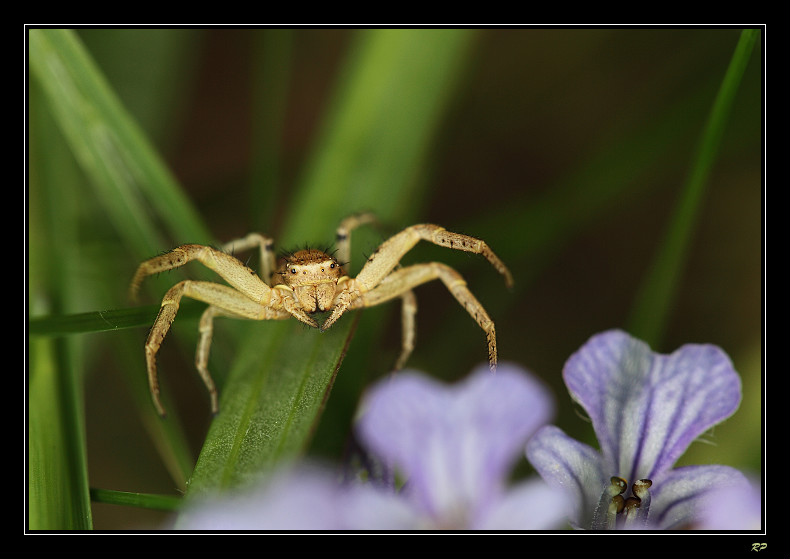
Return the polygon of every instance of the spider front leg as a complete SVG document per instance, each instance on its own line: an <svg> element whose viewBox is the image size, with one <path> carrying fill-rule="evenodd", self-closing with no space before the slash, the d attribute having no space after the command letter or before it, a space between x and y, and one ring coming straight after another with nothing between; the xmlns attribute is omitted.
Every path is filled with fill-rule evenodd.
<svg viewBox="0 0 790 559"><path fill-rule="evenodd" d="M511 273L502 261L488 246L483 240L462 234L449 231L442 227L434 224L419 224L408 227L384 242L379 247L370 257L356 279L366 288L371 289L387 276L400 262L403 256L421 240L427 241L437 245L449 248L483 255L499 273L503 275L508 288L513 287L513 279Z"/></svg>
<svg viewBox="0 0 790 559"><path fill-rule="evenodd" d="M513 283L512 275L506 266L484 241L465 235L448 231L442 227L434 224L417 224L409 227L385 241L370 257L358 276L347 284L336 299L333 312L321 327L321 331L325 331L347 310L355 304L355 300L376 287L398 266L402 257L422 239L437 245L482 255L504 276L507 287L512 287Z"/></svg>
<svg viewBox="0 0 790 559"><path fill-rule="evenodd" d="M131 300L135 300L140 285L145 277L162 272L180 267L191 261L196 260L219 275L235 288L254 301L268 300L270 293L270 287L249 268L233 256L221 250L206 246L194 244L187 244L145 261L139 265L131 283L129 291ZM249 249L249 241L241 241L246 243ZM264 267L266 260L264 256Z"/></svg>
<svg viewBox="0 0 790 559"><path fill-rule="evenodd" d="M156 363L156 355L177 314L181 299L185 296L208 303L212 306L205 311L200 322L200 330L201 336L196 357L196 364L211 397L212 412L216 413L218 409L216 388L207 369L208 354L213 330L213 317L218 315L257 320L270 320L285 319L291 316L287 311L267 306L252 300L230 287L209 282L185 280L175 285L165 294L158 314L145 343L145 352L150 391L157 411L161 416L166 416L165 410L161 402Z"/></svg>

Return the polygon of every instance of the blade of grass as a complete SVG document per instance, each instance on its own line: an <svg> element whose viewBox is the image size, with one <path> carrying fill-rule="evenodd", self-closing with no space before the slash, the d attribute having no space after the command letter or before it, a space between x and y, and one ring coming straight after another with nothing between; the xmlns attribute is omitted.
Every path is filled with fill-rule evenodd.
<svg viewBox="0 0 790 559"><path fill-rule="evenodd" d="M458 90L477 32L472 30L363 30L356 36L321 133L317 138L314 155L305 167L301 191L294 196L291 209L308 205L312 210L304 215L314 216L339 204L335 220L355 211L374 211L380 220L380 227L354 232L351 275L358 273L367 254L385 237L419 218L427 189L426 181L433 138L441 123L449 102ZM322 422L311 449L321 454L338 454L364 384L383 372L376 366L371 366L371 355L376 355L390 315L398 312L397 303L386 307L365 310L344 367L344 374L333 390L333 402ZM284 238L294 238L307 223L293 212L285 221Z"/></svg>
<svg viewBox="0 0 790 559"><path fill-rule="evenodd" d="M256 33L253 38L253 63L251 67L254 104L252 118L253 137L252 146L254 156L250 176L250 205L249 218L252 229L258 231L269 231L274 221L275 213L283 198L280 172L282 152L279 140L282 134L284 118L286 113L292 61L292 53L295 31L290 29L268 29Z"/></svg>
<svg viewBox="0 0 790 559"><path fill-rule="evenodd" d="M416 193L417 178L431 137L453 85L471 34L465 31L416 34L413 30L381 30L361 32L351 51L321 135L290 206L280 246L324 239L331 235L342 217L360 209L371 210L386 218L405 212ZM188 497L234 486L271 469L278 461L293 459L302 452L310 438L348 342L355 317L345 317L323 334L292 323L254 325L245 342L241 343L220 401L221 411L212 424L189 486Z"/></svg>
<svg viewBox="0 0 790 559"><path fill-rule="evenodd" d="M85 438L80 351L75 340L35 340L29 340L27 400L28 456L28 528L33 529L91 529L92 521L88 489L87 454ZM35 258L31 260L29 269L30 307L46 304L52 309L63 312L69 310L72 298L79 288L70 276L57 274L74 256L76 201L69 198L59 186L74 179L73 167L63 163L65 156L62 144L41 133L52 125L44 112L33 110L30 116L30 129L34 139L30 144L31 159L39 162L36 195L41 203L32 216L31 228L38 243ZM33 98L39 91L30 91Z"/></svg>
<svg viewBox="0 0 790 559"><path fill-rule="evenodd" d="M737 90L753 49L754 44L761 34L758 29L747 29L742 32L731 61L712 106L708 120L702 133L698 149L693 159L689 176L682 190L674 212L668 225L666 233L652 264L635 299L629 323L629 332L646 341L653 347L659 346L669 316L672 310L676 287L686 261L696 222L708 185L708 179L716 159L720 143Z"/></svg>
<svg viewBox="0 0 790 559"><path fill-rule="evenodd" d="M254 324L249 330L233 363L229 381L223 391L220 412L212 423L189 485L189 497L238 486L270 469L280 461L292 459L303 451L315 427L351 337L354 320L348 320L325 333L307 329L295 322Z"/></svg>
<svg viewBox="0 0 790 559"><path fill-rule="evenodd" d="M181 498L168 495L160 495L144 493L130 492L91 488L90 493L91 499L96 502L108 504L133 506L147 508L155 510L172 511L177 510L181 502Z"/></svg>
<svg viewBox="0 0 790 559"><path fill-rule="evenodd" d="M71 334L112 331L129 328L150 327L157 315L160 305L148 305L140 307L60 315L50 315L31 318L29 322L28 334L36 336L61 336ZM179 318L185 318L198 319L206 306L190 301L186 301L179 310Z"/></svg>
<svg viewBox="0 0 790 559"><path fill-rule="evenodd" d="M73 152L111 216L119 232L140 259L161 251L167 245L154 218L159 219L168 231L170 239L187 239L191 242L210 243L213 239L190 202L177 185L168 170L110 88L100 71L72 31L60 29L34 29L29 31L30 68L45 92L49 106Z"/></svg>
<svg viewBox="0 0 790 559"><path fill-rule="evenodd" d="M75 35L70 30L37 29L29 31L29 58L32 77L44 93L43 99L93 189L90 195L101 201L105 213L127 247L130 260L138 261L167 247L162 238L209 239L207 231L197 217L187 198L183 195L142 133L112 92L98 68ZM167 454L164 458L166 463L184 466L187 446L183 435L171 421L168 425L143 420L148 425L160 425L151 429L157 447ZM56 172L52 182L58 192L63 191L67 199L82 200L87 195L79 186L63 184ZM130 360L119 359L122 371L128 375L131 386L144 377L144 363L140 357L140 368L133 367ZM154 414L147 396L144 401L138 400L143 413ZM72 257L73 266L58 267L58 277L63 276L62 270L83 270ZM40 137L53 137L57 134L52 129L42 131ZM48 318L33 321L34 331L37 323L52 326ZM186 479L186 474L174 472L175 481ZM161 223L170 231L167 236L160 233Z"/></svg>
<svg viewBox="0 0 790 559"><path fill-rule="evenodd" d="M155 146L171 146L173 137L176 132L185 107L184 99L190 95L196 68L196 55L203 30L194 28L112 28L81 27L75 32L104 74L107 81L118 94L125 108L145 132Z"/></svg>
<svg viewBox="0 0 790 559"><path fill-rule="evenodd" d="M32 530L92 529L92 517L88 491L84 423L80 385L75 378L77 372L73 362L73 351L68 340L38 340L30 342L30 351L28 399L28 527Z"/></svg>
<svg viewBox="0 0 790 559"><path fill-rule="evenodd" d="M317 218L330 228L349 213L373 210L383 222L399 223L418 212L421 186L420 176L429 146L450 96L454 91L474 34L472 30L440 29L361 30L351 48L348 63L339 78L339 85L311 158L307 164L297 192L293 197L281 237L287 243L304 242L303 233L310 230Z"/></svg>

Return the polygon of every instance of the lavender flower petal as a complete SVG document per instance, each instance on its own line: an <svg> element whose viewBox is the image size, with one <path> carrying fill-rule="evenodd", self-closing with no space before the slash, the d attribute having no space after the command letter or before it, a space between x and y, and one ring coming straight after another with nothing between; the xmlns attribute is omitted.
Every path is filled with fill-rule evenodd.
<svg viewBox="0 0 790 559"><path fill-rule="evenodd" d="M538 479L532 479L509 488L506 494L479 515L472 525L472 529L487 530L546 530L562 528L565 524L565 519L567 515L567 504L564 500L564 494L546 484Z"/></svg>
<svg viewBox="0 0 790 559"><path fill-rule="evenodd" d="M527 443L526 452L528 460L547 483L563 490L566 497L566 513L572 525L577 528L589 528L592 518L592 514L599 499L601 492L608 483L611 473L605 470L601 456L596 450L570 437L557 427L550 425L541 428Z"/></svg>
<svg viewBox="0 0 790 559"><path fill-rule="evenodd" d="M181 515L177 528L192 530L334 530L342 527L336 512L337 484L332 483L326 472L310 467L288 472L280 472L258 485L241 492L233 492L218 499L195 503Z"/></svg>
<svg viewBox="0 0 790 559"><path fill-rule="evenodd" d="M739 471L731 467L719 465L703 465L701 466L687 466L673 469L654 482L651 488L651 513L648 521L653 528L665 529L694 527L694 522L712 492L727 488L743 486L748 483L744 475Z"/></svg>
<svg viewBox="0 0 790 559"><path fill-rule="evenodd" d="M384 460L395 465L406 475L411 496L428 516L457 525L468 525L470 518L454 518L486 506L497 497L513 462L521 452L529 436L553 414L553 400L543 385L515 365L501 364L494 375L485 366L477 367L464 382L449 387L427 377L406 371L374 387L366 397L362 407L363 413L357 425L359 438L367 448Z"/></svg>
<svg viewBox="0 0 790 559"><path fill-rule="evenodd" d="M750 482L730 485L711 491L699 510L697 528L707 530L762 530L762 498L759 488L755 482Z"/></svg>
<svg viewBox="0 0 790 559"><path fill-rule="evenodd" d="M242 492L234 492L219 499L194 504L181 515L177 528L189 530L257 530L282 531L307 530L396 530L419 528L419 518L414 508L397 494L368 485L340 485L330 471L314 465L302 464L292 470L283 470Z"/></svg>
<svg viewBox="0 0 790 559"><path fill-rule="evenodd" d="M630 481L643 478L655 478L663 471L670 468L693 440L709 428L734 413L740 403L740 380L728 357L720 348L710 345L685 345L670 355L654 354L645 343L616 329L592 337L566 364L563 375L572 397L582 405L591 418L604 457L611 467L610 475L619 475Z"/></svg>

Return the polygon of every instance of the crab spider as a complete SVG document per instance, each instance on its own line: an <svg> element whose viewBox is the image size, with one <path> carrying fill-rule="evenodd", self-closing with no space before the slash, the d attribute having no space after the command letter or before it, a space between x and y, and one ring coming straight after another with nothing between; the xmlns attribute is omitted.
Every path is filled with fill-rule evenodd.
<svg viewBox="0 0 790 559"><path fill-rule="evenodd" d="M438 278L487 334L489 367L494 372L498 360L494 324L483 307L469 290L460 274L445 264L432 262L399 267L400 259L421 240L458 250L482 254L504 277L508 287L512 286L512 277L508 269L483 240L446 230L435 224L421 224L410 226L383 242L373 253L355 278L345 275L343 267L350 259L350 233L355 227L375 221L371 213L351 216L342 221L336 232L337 256L315 249L300 250L287 256L276 267L272 239L258 234L252 234L222 246L221 250L197 244L187 244L140 263L129 288L133 300L143 279L147 276L179 267L195 259L223 278L229 285L203 281L184 280L178 283L165 293L158 315L144 344L150 390L156 410L164 417L165 411L160 400L155 357L177 313L181 297L186 296L209 304L199 322L199 339L196 355L196 366L210 394L212 413L218 413L218 394L207 367L214 318L218 316L259 320L280 320L292 317L310 326L326 331L347 311L377 305L399 297L402 301L403 340L401 352L395 366L396 371L403 366L414 346L416 302L412 288ZM262 270L260 277L228 252L259 249ZM314 312L332 311L320 327L313 317Z"/></svg>

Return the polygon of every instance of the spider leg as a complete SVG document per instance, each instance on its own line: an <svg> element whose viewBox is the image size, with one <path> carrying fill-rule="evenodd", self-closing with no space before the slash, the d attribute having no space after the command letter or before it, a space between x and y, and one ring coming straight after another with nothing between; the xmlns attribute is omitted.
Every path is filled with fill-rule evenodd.
<svg viewBox="0 0 790 559"><path fill-rule="evenodd" d="M251 233L244 237L225 243L222 247L222 251L231 254L244 251L258 247L260 255L260 264L261 270L259 276L269 285L271 285L271 276L276 268L276 261L274 251L274 241L270 238L257 233Z"/></svg>
<svg viewBox="0 0 790 559"><path fill-rule="evenodd" d="M130 297L134 300L141 283L146 276L177 268L193 260L197 260L210 269L214 271L230 284L249 298L256 301L267 301L271 295L271 288L249 268L233 256L222 251L207 246L192 244L186 244L178 247L164 254L152 258L140 264L130 284Z"/></svg>
<svg viewBox="0 0 790 559"><path fill-rule="evenodd" d="M505 278L506 285L512 288L513 280L510 271L484 241L465 235L448 231L442 227L432 224L417 224L409 227L385 241L370 257L358 275L347 283L336 300L332 314L321 327L321 331L326 331L348 308L355 308L355 300L376 287L387 278L400 262L401 258L422 239L437 245L483 255Z"/></svg>
<svg viewBox="0 0 790 559"><path fill-rule="evenodd" d="M409 301L410 293L414 287L435 279L440 279L455 298L468 312L486 334L488 345L489 368L495 372L497 363L497 354L496 337L494 324L483 307L466 286L462 276L452 268L442 263L432 262L410 266L395 271L385 278L373 289L359 296L350 308L358 308L374 306L400 296L404 299L403 317L405 322L410 321L411 325L404 325L404 337L412 336L409 343L413 348L413 338L414 332L413 317L417 305ZM404 340L404 347L398 362L401 367L411 350Z"/></svg>
<svg viewBox="0 0 790 559"><path fill-rule="evenodd" d="M196 358L196 364L203 380L211 396L212 410L215 414L218 409L216 389L206 367L213 329L213 317L218 315L257 320L273 320L290 318L291 314L284 310L268 307L246 297L241 293L227 286L210 282L185 280L172 287L164 296L159 312L146 340L145 349L149 385L155 407L160 415L165 416L165 411L160 399L156 365L156 355L176 315L183 295L212 305L204 312L200 322L200 338Z"/></svg>
<svg viewBox="0 0 790 559"><path fill-rule="evenodd" d="M417 224L409 227L385 241L369 258L367 262L356 278L363 289L371 289L386 277L400 262L403 256L421 240L427 241L440 246L483 255L499 273L503 274L507 286L512 288L513 282L512 275L506 266L484 241L465 235L448 231L442 227L432 224Z"/></svg>
<svg viewBox="0 0 790 559"><path fill-rule="evenodd" d="M417 310L416 298L413 291L409 290L401 295L402 303L401 311L402 333L402 346L400 354L394 368L396 371L402 369L414 349L414 343L416 332L416 324L415 317Z"/></svg>
<svg viewBox="0 0 790 559"><path fill-rule="evenodd" d="M362 213L349 216L344 219L337 228L336 233L337 258L345 267L349 264L351 259L350 242L350 235L353 230L362 225L376 222L376 216L372 213ZM348 274L348 267L346 271Z"/></svg>
<svg viewBox="0 0 790 559"><path fill-rule="evenodd" d="M218 392L208 369L208 359L213 333L213 318L216 316L235 316L234 314L224 312L221 308L209 305L201 316L199 324L199 332L200 336L196 351L195 362L196 367L209 393L210 397L212 414L218 413Z"/></svg>

